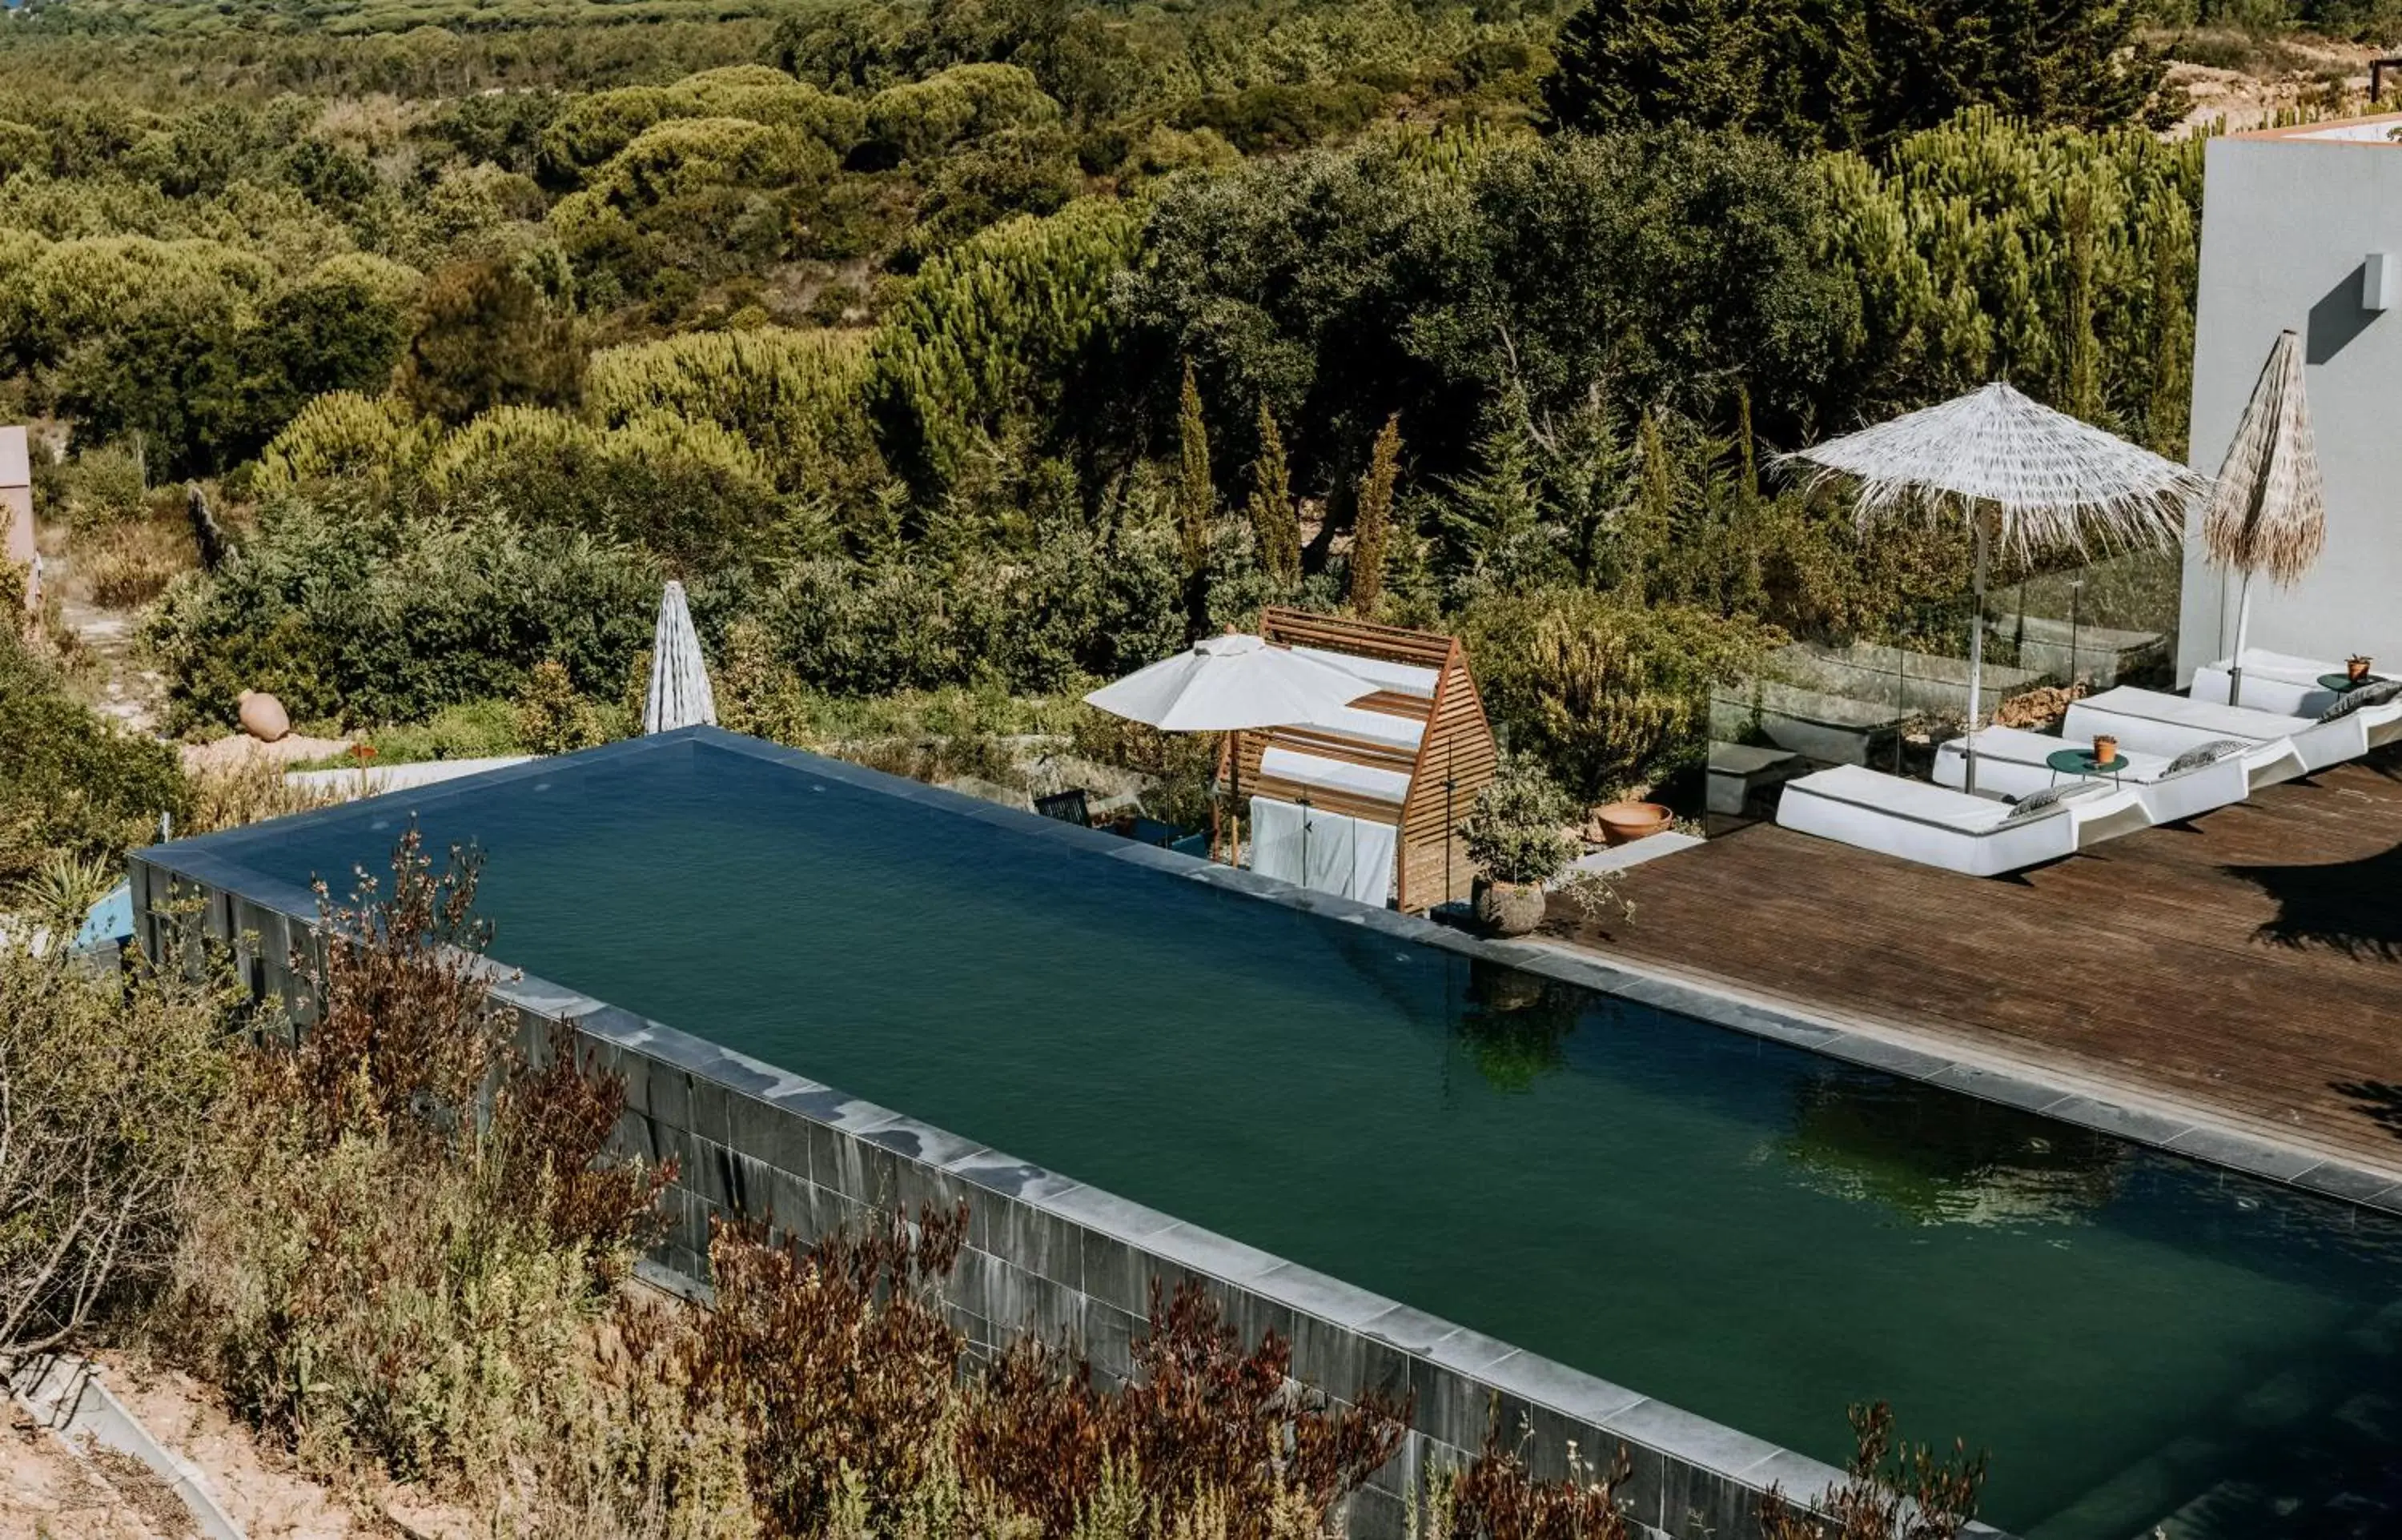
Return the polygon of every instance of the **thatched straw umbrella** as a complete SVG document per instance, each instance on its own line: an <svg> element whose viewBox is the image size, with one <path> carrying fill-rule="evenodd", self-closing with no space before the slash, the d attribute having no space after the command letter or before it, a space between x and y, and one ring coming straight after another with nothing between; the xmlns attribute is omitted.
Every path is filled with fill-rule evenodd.
<svg viewBox="0 0 2402 1540"><path fill-rule="evenodd" d="M697 725L715 725L717 721L712 690L681 583L670 579L666 584L657 616L643 720L645 735Z"/></svg>
<svg viewBox="0 0 2402 1540"><path fill-rule="evenodd" d="M2229 704L2239 704L2253 579L2262 573L2280 586L2291 586L2317 561L2325 543L2324 489L2304 390L2300 337L2291 329L2283 331L2271 351L2226 456L2202 518L2201 536L2210 561L2242 574L2237 628L2230 666Z"/></svg>
<svg viewBox="0 0 2402 1540"><path fill-rule="evenodd" d="M2185 512L2206 484L2190 469L2031 400L2004 382L1995 382L1967 395L1784 457L1810 465L1809 484L1842 478L1857 484L1857 516L1864 529L1908 516L1964 518L1974 529L1976 615L1970 637L1967 787L1975 790L1974 739L1981 706L1984 598L1989 545L2021 557L2040 549L2172 543L2181 536Z"/></svg>

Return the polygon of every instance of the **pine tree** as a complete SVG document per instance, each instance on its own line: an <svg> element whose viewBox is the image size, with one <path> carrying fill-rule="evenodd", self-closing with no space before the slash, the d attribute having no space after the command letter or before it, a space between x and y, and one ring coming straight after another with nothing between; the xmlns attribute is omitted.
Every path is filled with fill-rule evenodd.
<svg viewBox="0 0 2402 1540"><path fill-rule="evenodd" d="M2081 419L2093 420L2100 410L2099 342L2094 330L2094 288L2095 256L2093 193L2091 186L2080 180L2071 185L2064 200L2063 219L2065 251L2061 382L2056 396L2057 408Z"/></svg>
<svg viewBox="0 0 2402 1540"><path fill-rule="evenodd" d="M1360 480L1355 519L1349 593L1350 607L1361 617L1374 619L1380 604L1401 447L1398 413L1391 415L1375 440L1367 472Z"/></svg>
<svg viewBox="0 0 2402 1540"><path fill-rule="evenodd" d="M1259 456L1253 465L1253 488L1247 508L1258 543L1263 566L1272 580L1288 588L1298 584L1301 574L1301 548L1297 510L1291 497L1285 448L1275 419L1263 397L1258 411Z"/></svg>
<svg viewBox="0 0 2402 1540"><path fill-rule="evenodd" d="M1540 582L1557 556L1559 529L1546 521L1539 458L1523 393L1512 389L1498 405L1493 428L1477 443L1478 473L1449 482L1453 505L1441 516L1455 600L1463 603L1492 588L1517 589Z"/></svg>

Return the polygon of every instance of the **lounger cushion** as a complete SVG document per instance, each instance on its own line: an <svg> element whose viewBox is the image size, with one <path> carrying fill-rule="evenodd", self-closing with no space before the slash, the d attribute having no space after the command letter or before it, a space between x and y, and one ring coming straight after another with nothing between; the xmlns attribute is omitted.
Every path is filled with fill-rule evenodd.
<svg viewBox="0 0 2402 1540"><path fill-rule="evenodd" d="M2016 824L2055 809L2061 804L2076 798L2106 790L2106 783L2093 780L2078 780L2061 784L2030 794L2019 800L2001 822L2001 827Z"/></svg>
<svg viewBox="0 0 2402 1540"><path fill-rule="evenodd" d="M1984 833L2000 826L2013 809L2002 802L1852 765L1837 765L1788 784L1789 789L1800 788L1809 793L1860 805L1967 833Z"/></svg>
<svg viewBox="0 0 2402 1540"><path fill-rule="evenodd" d="M2340 720L2364 708L2386 705L2402 695L2402 679L2379 681L2344 693L2315 720L2322 723Z"/></svg>
<svg viewBox="0 0 2402 1540"><path fill-rule="evenodd" d="M2076 703L2095 711L2161 722L2256 743L2274 741L2311 724L2304 719L2250 708L2218 705L2133 687L2119 686Z"/></svg>
<svg viewBox="0 0 2402 1540"><path fill-rule="evenodd" d="M2163 775L2177 775L2206 767L2231 754L2243 752L2250 745L2247 741L2232 738L2219 738L2197 746L2179 754L2170 761Z"/></svg>

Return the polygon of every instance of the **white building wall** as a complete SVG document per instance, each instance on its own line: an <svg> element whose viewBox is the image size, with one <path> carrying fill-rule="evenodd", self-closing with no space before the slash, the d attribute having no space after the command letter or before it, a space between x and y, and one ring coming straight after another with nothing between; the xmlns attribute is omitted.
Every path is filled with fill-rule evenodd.
<svg viewBox="0 0 2402 1540"><path fill-rule="evenodd" d="M2217 139L2206 150L2189 462L2215 475L2278 332L2290 327L2304 336L2306 389L2327 493L2327 547L2316 569L2290 590L2255 582L2249 646L2334 660L2367 652L2387 667L2402 668L2402 307L2379 314L2361 309L2362 270L2370 253L2402 254L2402 145L2381 141L2374 119L2337 139L2263 135ZM2178 655L2179 682L2233 648L2239 584L2204 562L2190 529L2186 553Z"/></svg>

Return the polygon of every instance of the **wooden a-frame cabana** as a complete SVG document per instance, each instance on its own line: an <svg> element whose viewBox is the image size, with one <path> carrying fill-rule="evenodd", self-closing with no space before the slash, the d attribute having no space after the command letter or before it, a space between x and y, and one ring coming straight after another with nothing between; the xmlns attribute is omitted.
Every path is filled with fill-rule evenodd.
<svg viewBox="0 0 2402 1540"><path fill-rule="evenodd" d="M1285 608L1268 608L1262 615L1258 633L1264 640L1318 655L1369 681L1377 690L1317 723L1229 733L1221 750L1221 779L1237 765L1239 792L1391 826L1398 831L1394 877L1397 908L1414 912L1468 897L1473 873L1453 831L1496 772L1496 745L1462 646L1454 637Z"/></svg>

